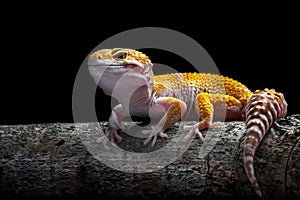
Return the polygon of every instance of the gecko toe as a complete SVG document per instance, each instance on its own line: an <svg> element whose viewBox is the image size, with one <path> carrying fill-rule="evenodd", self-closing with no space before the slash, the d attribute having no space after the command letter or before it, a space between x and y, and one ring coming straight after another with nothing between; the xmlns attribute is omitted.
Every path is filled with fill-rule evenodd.
<svg viewBox="0 0 300 200"><path fill-rule="evenodd" d="M185 131L187 131L193 128L193 126L191 125L185 125L181 127L183 128L182 129Z"/></svg>
<svg viewBox="0 0 300 200"><path fill-rule="evenodd" d="M210 126L209 124L209 128L214 128L218 126L222 126L222 122L218 121L217 122L213 122Z"/></svg>
<svg viewBox="0 0 300 200"><path fill-rule="evenodd" d="M102 136L96 139L97 144L98 143L101 143L105 141L105 140L109 140L108 139L106 136Z"/></svg>

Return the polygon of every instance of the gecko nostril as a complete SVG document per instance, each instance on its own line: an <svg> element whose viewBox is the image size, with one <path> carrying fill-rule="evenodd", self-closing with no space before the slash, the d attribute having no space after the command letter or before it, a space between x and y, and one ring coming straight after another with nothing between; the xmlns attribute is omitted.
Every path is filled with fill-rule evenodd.
<svg viewBox="0 0 300 200"><path fill-rule="evenodd" d="M97 59L101 59L101 55L100 57L98 54Z"/></svg>

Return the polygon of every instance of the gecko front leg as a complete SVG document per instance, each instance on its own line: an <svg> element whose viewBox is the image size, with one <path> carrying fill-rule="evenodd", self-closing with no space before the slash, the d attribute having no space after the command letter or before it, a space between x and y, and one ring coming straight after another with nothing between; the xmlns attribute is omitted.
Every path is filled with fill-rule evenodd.
<svg viewBox="0 0 300 200"><path fill-rule="evenodd" d="M147 144L153 139L151 146L153 147L156 141L157 137L157 136L166 137L167 137L167 134L163 133L163 131L169 128L177 122L183 115L187 109L186 103L176 98L170 97L160 97L155 101L155 105L160 105L166 112L160 120L157 125L152 127L153 128L149 131L144 131L144 133L146 132L150 133L149 137L144 141L144 144Z"/></svg>
<svg viewBox="0 0 300 200"><path fill-rule="evenodd" d="M113 108L113 109L109 119L109 126L107 130L106 131L106 136L99 137L96 141L100 143L105 141L103 140L110 140L112 144L115 144L115 139L120 140L122 140L122 137L118 135L117 131L120 129L122 119L128 116L129 116L129 112L126 112L126 111L121 104L118 105Z"/></svg>

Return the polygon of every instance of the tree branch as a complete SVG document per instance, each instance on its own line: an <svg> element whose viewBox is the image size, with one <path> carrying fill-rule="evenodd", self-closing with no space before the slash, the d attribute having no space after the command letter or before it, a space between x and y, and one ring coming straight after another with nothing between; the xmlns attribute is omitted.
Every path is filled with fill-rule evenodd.
<svg viewBox="0 0 300 200"><path fill-rule="evenodd" d="M118 145L123 150L120 155L113 146L106 145L112 149L108 152L103 145L95 142L95 140L106 126L107 122L102 123L48 124L20 125L0 126L0 191L1 199L30 197L34 198L85 199L103 198L110 199L116 198L129 199L146 199L151 198L168 199L178 197L189 199L196 197L203 199L210 198L216 199L257 198L245 173L242 163L242 151L245 129L244 122L226 122L223 126L204 132L205 142L195 138L182 156L178 156L178 152L183 151L185 147L180 140L186 133L181 130L178 124L168 131L169 139L159 138L153 149L149 145L143 146L144 139L130 136L124 133L119 134L124 138ZM300 130L300 115L293 115L279 121L279 126L271 129L257 150L254 164L256 176L265 199L300 199ZM160 162L153 162L144 158L142 154L147 156L151 154L153 159L163 160L171 163L162 167ZM161 169L145 173L128 173L131 172L141 172L145 169L153 170L157 168ZM167 148L167 154L160 154L162 148ZM180 124L191 124L191 122L183 122ZM130 131L138 134L141 131ZM119 170L109 167L110 164ZM124 126L130 126L125 121ZM172 141L176 143L168 146Z"/></svg>

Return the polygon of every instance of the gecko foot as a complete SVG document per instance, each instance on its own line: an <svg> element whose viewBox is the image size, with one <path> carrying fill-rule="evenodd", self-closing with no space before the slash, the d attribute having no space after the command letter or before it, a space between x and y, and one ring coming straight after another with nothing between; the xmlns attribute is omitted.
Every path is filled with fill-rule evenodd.
<svg viewBox="0 0 300 200"><path fill-rule="evenodd" d="M144 141L144 145L148 144L152 139L152 141L151 147L153 147L155 145L157 138L157 136L164 138L168 138L168 135L164 133L163 134L162 128L156 126L152 126L152 129L150 130L146 130L142 131L144 135L145 134L150 134L148 138Z"/></svg>
<svg viewBox="0 0 300 200"><path fill-rule="evenodd" d="M199 128L199 124L202 122L200 122L193 125L187 125L183 126L183 130L185 131L189 130L189 132L183 139L184 142L188 141L194 134L198 136L202 142L203 140L204 142L204 138L201 132L200 131L200 130L204 130L208 128L205 127L211 128L215 128L214 127L222 125L222 123L220 122L215 122L209 125L204 126L201 128Z"/></svg>
<svg viewBox="0 0 300 200"><path fill-rule="evenodd" d="M201 132L200 132L198 127L199 123L196 124L192 126L183 126L183 130L189 130L189 132L183 139L184 143L185 142L191 139L194 134L198 135L198 136L202 142L203 140L204 142L204 138Z"/></svg>
<svg viewBox="0 0 300 200"><path fill-rule="evenodd" d="M123 140L122 139L122 137L117 134L117 131L113 130L114 131L108 130L106 130L106 135L104 136L102 136L96 139L96 142L99 143L103 143L104 147L108 149L108 142L110 142L112 146L117 146L115 142L115 138L116 139L119 141Z"/></svg>

